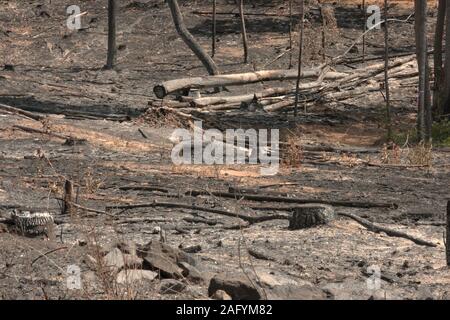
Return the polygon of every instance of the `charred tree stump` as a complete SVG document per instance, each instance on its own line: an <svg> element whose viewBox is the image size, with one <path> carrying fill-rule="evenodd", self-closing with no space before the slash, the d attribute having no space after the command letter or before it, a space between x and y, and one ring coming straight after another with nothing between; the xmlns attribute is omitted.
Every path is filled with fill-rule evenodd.
<svg viewBox="0 0 450 320"><path fill-rule="evenodd" d="M62 214L72 214L73 212L73 204L72 206L74 196L73 186L72 182L70 180L66 180L65 182L64 191L63 205Z"/></svg>
<svg viewBox="0 0 450 320"><path fill-rule="evenodd" d="M294 230L307 228L314 227L314 226L327 224L332 221L335 217L334 210L332 206L319 204L304 204L306 205L301 205L295 208L289 221L289 229Z"/></svg>

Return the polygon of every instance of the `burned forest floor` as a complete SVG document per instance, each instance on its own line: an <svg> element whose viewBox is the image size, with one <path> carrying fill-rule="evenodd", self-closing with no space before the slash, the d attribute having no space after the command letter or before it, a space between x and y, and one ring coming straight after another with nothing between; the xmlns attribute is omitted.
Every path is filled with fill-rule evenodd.
<svg viewBox="0 0 450 320"><path fill-rule="evenodd" d="M82 29L73 32L66 28L66 7L73 3L63 0L1 1L0 6L0 78L0 103L46 116L41 122L0 110L0 299L207 299L229 280L228 293L213 298L324 299L450 299L450 270L446 267L444 238L447 200L450 188L450 150L443 145L428 149L411 143L416 113L417 78L391 86L394 135L399 143L387 145L384 96L380 91L334 103L316 105L300 111L296 122L290 113L254 114L242 111L198 115L209 127L221 129L252 128L281 129L282 142L296 147L285 152L278 174L262 177L259 165L174 165L170 157L173 144L169 138L174 128L187 127L187 119L154 111L150 106L158 103L152 87L161 81L205 74L204 68L176 34L167 5L161 0L120 1L118 20L118 57L116 70L102 70L106 59L107 15L104 1L81 1ZM223 74L289 67L288 37L289 23L287 1L248 1L247 16L251 62L244 65L238 15L218 15L217 53L214 58ZM299 230L289 230L289 202L252 201L244 196L249 193L263 197L302 199L308 202L332 204L337 217L327 224ZM335 1L334 7L337 29L328 31L330 41L325 54L331 57L343 53L361 33L362 14L355 1ZM53 236L25 237L5 223L14 209L52 213L55 221ZM211 50L211 8L208 1L179 1L189 29L205 49ZM306 16L305 67L322 64L320 23L312 8ZM391 54L414 53L413 18L404 23L393 23L390 38ZM355 215L381 225L436 244L424 247L404 238L376 233L340 213ZM384 50L382 29L367 35L367 57L379 62ZM71 214L61 215L65 181L72 180L76 205ZM392 1L391 16L404 21L413 12L412 1ZM363 52L359 44L349 54L349 62L335 69L348 72L365 64L356 62ZM251 93L271 86L270 82L227 88L233 93ZM232 1L219 1L219 12L238 12ZM143 270L147 272L123 278L124 270ZM430 38L436 17L434 6L430 13ZM299 52L292 50L294 62ZM222 197L220 192L235 195ZM280 85L294 85L288 81Z"/></svg>

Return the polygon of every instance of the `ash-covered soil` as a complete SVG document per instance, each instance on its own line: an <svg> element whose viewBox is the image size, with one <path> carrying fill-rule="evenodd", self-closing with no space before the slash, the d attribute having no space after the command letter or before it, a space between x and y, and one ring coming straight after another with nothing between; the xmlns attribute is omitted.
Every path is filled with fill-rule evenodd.
<svg viewBox="0 0 450 320"><path fill-rule="evenodd" d="M136 119L154 98L152 86L163 80L205 74L201 65L177 36L164 1L121 1L118 20L118 68L114 71L102 71L106 51L106 10L100 1L81 2L83 30L72 32L65 27L65 9L70 1L9 1L0 3L0 63L14 67L0 71L0 102L13 106L35 106L37 111L54 110L73 110L72 116L52 115L40 122L9 114L0 113L0 218L4 223L13 209L51 212L56 217L55 237L51 239L24 237L0 222L0 297L4 299L131 299L207 299L211 279L224 271L238 277L242 286L250 278L258 286L261 298L388 299L450 299L450 271L445 265L444 223L450 184L450 161L448 149L433 149L431 166L409 165L414 149L407 147L400 149L396 164L386 165L382 161L390 153L383 148L385 134L383 97L380 93L331 105L315 107L299 118L297 132L300 143L305 146L332 145L340 149L363 148L372 152L351 152L303 151L301 162L295 166L282 166L278 174L270 177L260 176L258 165L212 166L174 166L170 158L172 127L156 125L151 113ZM397 205L387 208L334 207L336 212L352 213L382 225L435 243L436 247L420 246L409 240L372 232L352 220L339 216L331 224L300 230L288 230L288 220L280 219L248 225L243 219L195 209L164 206L120 209L123 205L161 203L203 207L253 216L285 214L280 208L287 204L247 201L238 194L234 200L211 195L212 191L226 191L230 188L257 188L261 194L327 201L383 202ZM217 54L215 58L223 72L288 67L289 53L274 61L287 47L288 19L283 17L253 15L247 17L252 64L243 65L238 18L219 14ZM160 243L161 235L177 255L187 248L200 276L192 280L192 273L177 279L187 287L170 294L161 289L171 276L159 270L156 279L118 285L115 270L106 272L102 260L118 243L129 241L142 249L150 242ZM360 34L360 11L348 0L335 7L339 29L326 53L332 56L343 52ZM415 125L416 89L412 86L392 88L395 129L407 130ZM210 48L210 17L193 11L211 11L207 1L180 1L189 29L205 48ZM279 128L292 127L292 121L281 115L257 124L252 114L245 116L226 113L215 120L218 127L266 127L270 120ZM397 23L391 36L392 53L412 52L414 48L413 23ZM308 20L307 66L321 64L320 43L315 36L319 24L312 13ZM73 180L77 205L99 211L77 208L72 216L60 215L64 181ZM287 1L253 1L247 12L287 14ZM380 55L383 51L381 30L368 35L368 55ZM81 271L81 289L70 289L68 267L76 265ZM412 7L399 0L391 9L392 15L404 20L412 11ZM51 135L22 131L18 125L85 140L78 144ZM367 285L373 265L381 269L381 284L374 289ZM268 83L230 89L234 92L252 92ZM159 269L148 265L147 256L137 254L144 260L138 269ZM93 110L91 120L76 114L77 110ZM111 121L117 111L133 120ZM108 110L112 116L107 119L99 119L98 110ZM220 10L238 12L234 5L222 5ZM257 210L255 206L273 206L273 210ZM193 196L191 190L202 190L205 195ZM352 52L354 58L362 52Z"/></svg>

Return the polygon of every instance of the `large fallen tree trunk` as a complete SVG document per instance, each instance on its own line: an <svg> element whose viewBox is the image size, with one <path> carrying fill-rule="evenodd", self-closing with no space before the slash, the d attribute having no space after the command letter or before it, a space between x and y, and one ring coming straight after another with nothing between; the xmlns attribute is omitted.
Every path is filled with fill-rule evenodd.
<svg viewBox="0 0 450 320"><path fill-rule="evenodd" d="M228 86L241 85L255 83L263 81L274 81L293 80L297 79L298 73L296 70L266 70L260 71L246 73L223 75L199 77L186 78L167 81L157 85L154 88L154 92L157 97L161 99L172 93L190 89L212 88ZM322 74L322 69L314 69L310 70L302 71L301 78L319 78ZM328 72L323 76L323 80L332 80L341 79L349 75L345 73L335 72Z"/></svg>

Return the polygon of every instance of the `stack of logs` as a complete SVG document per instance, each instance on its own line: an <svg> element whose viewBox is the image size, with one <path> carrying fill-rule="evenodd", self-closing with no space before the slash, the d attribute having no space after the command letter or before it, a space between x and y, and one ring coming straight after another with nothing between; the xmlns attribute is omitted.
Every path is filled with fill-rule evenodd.
<svg viewBox="0 0 450 320"><path fill-rule="evenodd" d="M210 112L229 110L237 110L254 111L258 109L267 112L281 112L293 110L295 98L295 88L290 86L276 87L269 87L261 91L251 91L247 94L240 95L222 94L205 95L201 96L199 91L214 87L216 93L222 88L258 83L266 84L270 81L284 81L295 80L298 75L297 70L268 70L245 73L177 79L164 82L154 87L154 94L161 100L154 102L153 106L171 108L180 112L190 114L194 112ZM303 71L301 75L300 94L300 104L301 108L312 106L318 103L327 103L335 101L341 101L382 90L384 82L384 62L380 62L354 69L350 72L341 72L333 71L330 67L325 66ZM389 66L389 77L394 85L399 84L406 78L410 79L418 76L417 66L414 55L410 55L391 60ZM198 92L197 96L191 92ZM251 109L252 105L257 107Z"/></svg>

